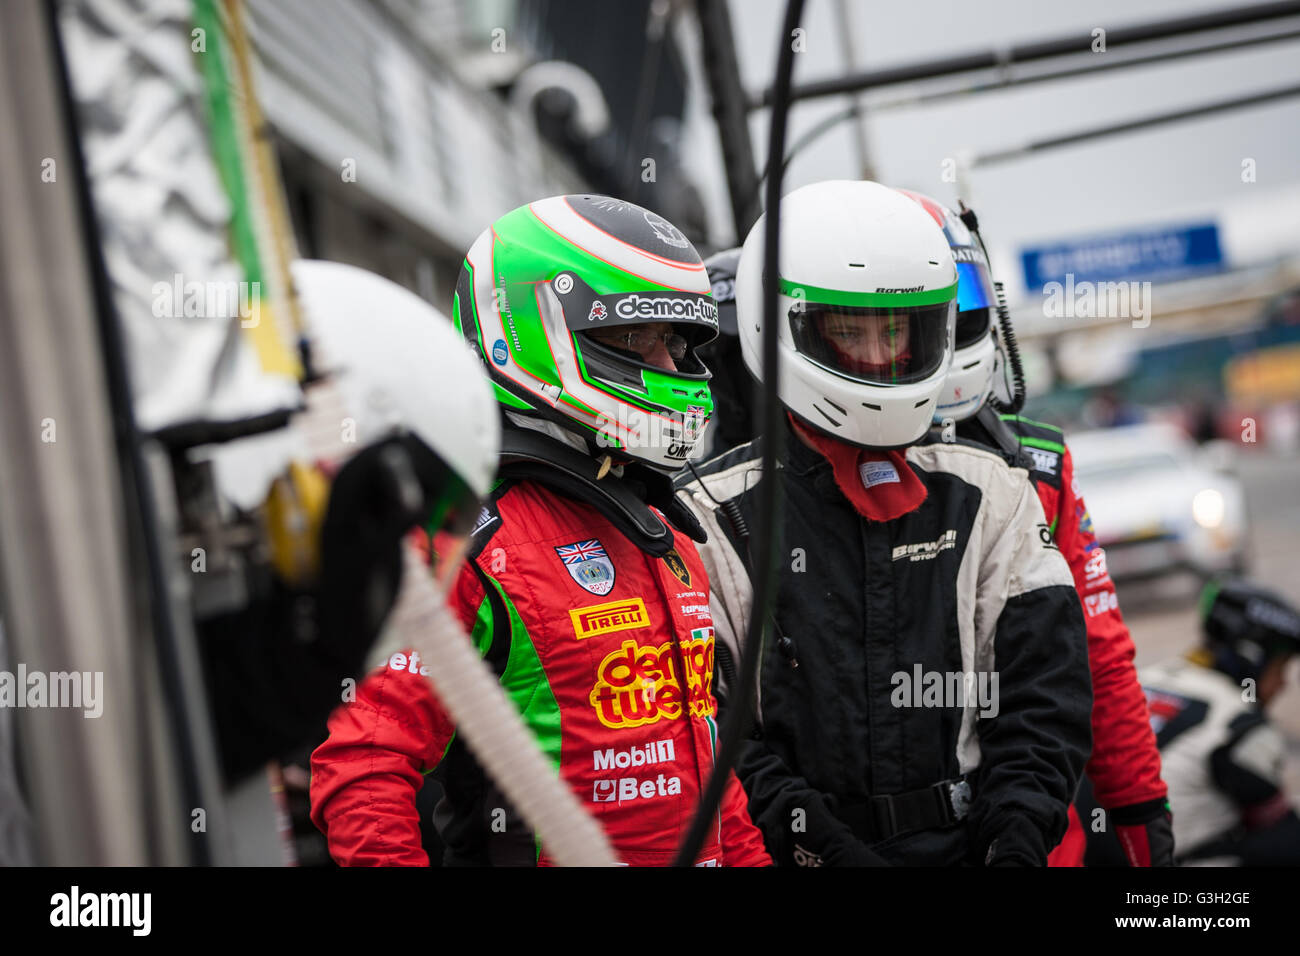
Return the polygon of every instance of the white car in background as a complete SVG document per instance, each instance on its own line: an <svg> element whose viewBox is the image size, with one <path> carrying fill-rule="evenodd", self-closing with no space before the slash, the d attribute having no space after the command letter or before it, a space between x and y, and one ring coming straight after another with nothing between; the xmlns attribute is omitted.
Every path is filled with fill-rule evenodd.
<svg viewBox="0 0 1300 956"><path fill-rule="evenodd" d="M1077 482L1113 579L1156 576L1185 569L1206 577L1225 572L1239 574L1245 571L1248 545L1247 516L1242 486L1231 470L1231 449L1223 442L1199 448L1179 429L1169 424L1143 424L1068 435Z"/></svg>

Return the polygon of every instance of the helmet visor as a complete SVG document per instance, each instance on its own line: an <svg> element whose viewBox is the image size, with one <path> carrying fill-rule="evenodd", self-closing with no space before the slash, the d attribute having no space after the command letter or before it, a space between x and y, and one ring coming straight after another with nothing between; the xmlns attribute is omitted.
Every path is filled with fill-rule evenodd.
<svg viewBox="0 0 1300 956"><path fill-rule="evenodd" d="M945 357L955 302L902 308L889 308L805 305L791 310L789 317L795 348L813 362L839 375L868 384L899 385L925 380L939 369Z"/></svg>
<svg viewBox="0 0 1300 956"><path fill-rule="evenodd" d="M961 349L976 343L982 339L990 327L991 313L995 300L992 282L988 269L982 258L957 262L958 284L955 347Z"/></svg>
<svg viewBox="0 0 1300 956"><path fill-rule="evenodd" d="M591 371L598 377L635 386L643 369L667 369L687 376L708 379L709 372L694 351L718 335L718 309L710 294L654 290L598 294L573 272L560 273L550 284L562 306L566 326L575 336Z"/></svg>

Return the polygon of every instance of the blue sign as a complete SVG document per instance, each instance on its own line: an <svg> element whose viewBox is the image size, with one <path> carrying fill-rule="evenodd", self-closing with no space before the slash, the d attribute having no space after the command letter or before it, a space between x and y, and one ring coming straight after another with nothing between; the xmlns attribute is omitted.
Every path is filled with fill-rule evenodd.
<svg viewBox="0 0 1300 956"><path fill-rule="evenodd" d="M1067 275L1073 275L1073 283L1130 280L1170 280L1217 270L1223 266L1223 257L1216 224L1211 223L1192 226L1156 229L1103 236L1023 250L1021 256L1027 288L1036 290L1053 281L1064 283Z"/></svg>
<svg viewBox="0 0 1300 956"><path fill-rule="evenodd" d="M503 339L498 339L494 344L492 350L492 357L495 364L504 367L506 364L508 356L507 346Z"/></svg>

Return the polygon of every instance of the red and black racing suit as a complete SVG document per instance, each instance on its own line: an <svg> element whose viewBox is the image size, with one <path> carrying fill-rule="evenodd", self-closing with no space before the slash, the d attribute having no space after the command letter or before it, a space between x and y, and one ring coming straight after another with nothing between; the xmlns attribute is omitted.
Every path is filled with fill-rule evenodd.
<svg viewBox="0 0 1300 956"><path fill-rule="evenodd" d="M620 861L637 866L670 864L712 770L717 732L712 688L714 647L708 580L692 541L665 523L657 556L627 538L602 510L534 481L506 481L496 489L474 532L469 556L448 599L558 772L603 826ZM355 701L339 707L329 720L330 735L312 758L312 819L328 838L331 855L341 864L425 864L415 800L425 773L441 766L446 795L438 814L450 864L547 864L547 855L456 737L455 727L420 673L419 659L405 651L394 654L358 687ZM746 797L733 773L718 816L697 858L697 865L768 865L770 860L746 809Z"/></svg>
<svg viewBox="0 0 1300 956"><path fill-rule="evenodd" d="M1093 748L1085 769L1098 803L1107 813L1107 826L1115 830L1131 865L1172 864L1173 845L1168 819L1167 788L1161 777L1160 757L1150 723L1146 701L1133 664L1135 647L1121 613L1102 547L1098 544L1087 509L1074 477L1072 459L1060 429L1018 416L998 416L1017 438L1039 496L1049 527L1072 573L1083 606L1093 690L1092 726ZM1049 856L1050 866L1082 866L1086 839L1073 804L1067 834ZM979 415L958 427L958 434L995 445L980 420L992 412L986 407Z"/></svg>

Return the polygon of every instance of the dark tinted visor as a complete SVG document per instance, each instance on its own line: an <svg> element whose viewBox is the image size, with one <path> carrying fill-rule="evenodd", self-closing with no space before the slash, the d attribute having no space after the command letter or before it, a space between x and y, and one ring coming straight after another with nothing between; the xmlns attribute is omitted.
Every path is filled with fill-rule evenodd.
<svg viewBox="0 0 1300 956"><path fill-rule="evenodd" d="M977 343L988 333L991 321L991 311L995 304L995 294L990 274L982 254L970 246L953 249L957 262L958 284L955 347L959 349Z"/></svg>
<svg viewBox="0 0 1300 956"><path fill-rule="evenodd" d="M956 321L955 348L961 349L979 342L988 334L990 326L990 310L986 308L980 308L958 313Z"/></svg>
<svg viewBox="0 0 1300 956"><path fill-rule="evenodd" d="M948 325L955 303L949 303L905 308L888 308L806 305L791 310L789 317L795 348L812 361L842 376L869 384L905 384L925 379L934 373L943 361L948 339Z"/></svg>

